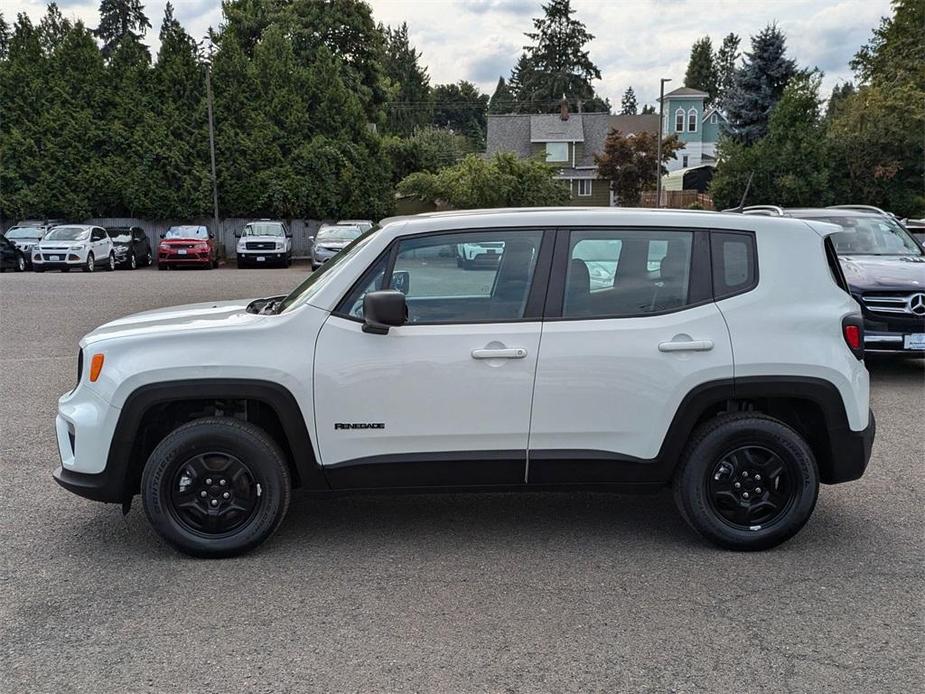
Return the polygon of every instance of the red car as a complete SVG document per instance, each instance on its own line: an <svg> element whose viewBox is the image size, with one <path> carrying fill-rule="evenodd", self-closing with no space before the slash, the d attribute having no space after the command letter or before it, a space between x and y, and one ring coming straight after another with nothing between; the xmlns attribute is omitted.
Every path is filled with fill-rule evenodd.
<svg viewBox="0 0 925 694"><path fill-rule="evenodd" d="M181 225L170 227L166 232L161 234L161 240L158 246L158 270L165 270L172 267L187 266L197 266L209 269L218 267L218 253L214 235L204 225Z"/></svg>

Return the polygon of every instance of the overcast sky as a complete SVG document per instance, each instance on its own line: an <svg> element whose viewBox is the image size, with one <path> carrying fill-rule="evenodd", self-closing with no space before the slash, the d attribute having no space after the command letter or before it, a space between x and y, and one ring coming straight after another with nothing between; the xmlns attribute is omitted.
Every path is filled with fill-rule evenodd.
<svg viewBox="0 0 925 694"><path fill-rule="evenodd" d="M786 33L790 55L802 66L819 67L825 74L822 95L827 96L834 84L851 78L848 62L859 46L865 43L882 16L891 14L888 0L572 0L577 16L596 38L589 46L591 58L600 68L603 78L596 88L617 107L625 87L633 85L641 104L656 100L660 76L674 79L670 87L681 86L691 45L699 36L710 35L716 47L727 33L734 32L743 37L743 47L748 47L748 37L775 20ZM523 33L532 29L531 18L541 15L540 0L369 0L376 20L395 25L407 21L412 40L429 71L432 84L468 79L490 94L500 74L507 77L526 40ZM174 0L177 18L194 37L202 37L210 25L217 26L222 21L219 0ZM90 27L98 24L98 0L58 0L64 15L83 19ZM46 3L33 0L0 0L0 8L9 23L19 11L26 11L35 22L44 14ZM151 0L144 4L153 28L146 39L155 45L165 1Z"/></svg>

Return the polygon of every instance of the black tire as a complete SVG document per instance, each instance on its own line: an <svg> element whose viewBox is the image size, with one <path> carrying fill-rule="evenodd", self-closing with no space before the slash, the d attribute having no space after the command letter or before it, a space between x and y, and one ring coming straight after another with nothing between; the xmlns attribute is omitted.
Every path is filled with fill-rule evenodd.
<svg viewBox="0 0 925 694"><path fill-rule="evenodd" d="M239 256L236 260L236 265L238 269L242 269L246 267L245 261Z"/></svg>
<svg viewBox="0 0 925 694"><path fill-rule="evenodd" d="M141 481L141 493L145 511L152 526L165 540L179 550L192 556L218 558L239 555L256 547L269 538L282 522L288 508L291 492L290 476L284 455L277 444L262 430L252 424L231 418L211 417L192 421L177 428L160 442L146 462ZM198 518L218 518L224 513L232 513L229 518L238 522L228 529L204 531L195 527ZM246 470L219 487L222 464L233 465L233 470ZM246 513L233 511L244 503L245 493L252 507ZM209 478L203 474L195 475L193 466L212 471ZM230 501L222 501L223 494L232 494ZM178 499L188 499L183 505L178 505ZM207 510L215 506L215 515Z"/></svg>
<svg viewBox="0 0 925 694"><path fill-rule="evenodd" d="M45 271L44 268L40 268L34 265L33 266L33 271L37 273L42 273Z"/></svg>
<svg viewBox="0 0 925 694"><path fill-rule="evenodd" d="M168 265L166 263L160 262L162 263L158 263L157 268L160 271L165 271L168 269Z"/></svg>
<svg viewBox="0 0 925 694"><path fill-rule="evenodd" d="M145 262L145 266L148 267L152 265L153 263L153 258L152 251L148 250L146 255Z"/></svg>
<svg viewBox="0 0 925 694"><path fill-rule="evenodd" d="M92 252L89 252L85 263L81 268L83 272L95 272L95 260Z"/></svg>
<svg viewBox="0 0 925 694"><path fill-rule="evenodd" d="M65 267L61 268L60 272L64 273L68 273L70 270L70 268L68 267Z"/></svg>
<svg viewBox="0 0 925 694"><path fill-rule="evenodd" d="M16 261L15 272L24 272L26 268L26 264L24 256L21 254L16 255Z"/></svg>
<svg viewBox="0 0 925 694"><path fill-rule="evenodd" d="M291 267L292 261L292 255L287 255L286 258L284 266L285 268Z"/></svg>
<svg viewBox="0 0 925 694"><path fill-rule="evenodd" d="M127 264L127 269L132 270L137 269L138 265L137 257L134 252L130 252Z"/></svg>
<svg viewBox="0 0 925 694"><path fill-rule="evenodd" d="M675 501L681 514L689 525L706 539L722 547L737 550L762 550L781 544L796 534L808 520L814 508L818 494L819 474L814 456L808 444L794 429L777 420L755 412L717 417L694 432L683 456L674 480Z"/></svg>
<svg viewBox="0 0 925 694"><path fill-rule="evenodd" d="M108 271L115 271L116 265L115 256L113 252L109 253L107 264L105 268Z"/></svg>

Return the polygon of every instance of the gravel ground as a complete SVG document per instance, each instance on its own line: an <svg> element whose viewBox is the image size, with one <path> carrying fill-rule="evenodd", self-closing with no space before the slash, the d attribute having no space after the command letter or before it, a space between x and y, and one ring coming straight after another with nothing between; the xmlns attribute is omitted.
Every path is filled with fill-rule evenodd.
<svg viewBox="0 0 925 694"><path fill-rule="evenodd" d="M795 539L770 553L738 554L717 550L697 540L678 517L668 494L644 497L591 494L364 496L333 499L296 498L280 531L265 547L241 559L197 562L162 545L146 522L139 504L124 518L119 508L83 500L59 488L50 477L58 461L52 425L58 395L73 386L77 338L100 323L138 310L194 301L281 293L306 274L304 265L284 270L243 270L3 275L0 279L0 680L1 692L372 691L499 692L642 691L651 692L912 692L925 687L923 572L925 463L923 364L912 360L871 364L878 436L870 469L860 482L822 489L813 519Z"/></svg>

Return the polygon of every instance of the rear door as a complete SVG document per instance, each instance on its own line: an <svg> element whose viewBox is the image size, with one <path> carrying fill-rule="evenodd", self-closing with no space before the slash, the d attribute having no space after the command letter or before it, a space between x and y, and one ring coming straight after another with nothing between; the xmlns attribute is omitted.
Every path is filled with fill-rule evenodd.
<svg viewBox="0 0 925 694"><path fill-rule="evenodd" d="M723 318L712 299L708 232L683 229L594 228L561 230L558 237L536 378L529 448L529 483L645 481L657 475L657 458L669 427L685 396L704 382L733 378L731 343Z"/></svg>
<svg viewBox="0 0 925 694"><path fill-rule="evenodd" d="M399 239L362 277L323 326L316 343L314 371L316 426L321 459L333 487L507 485L524 483L531 400L541 329L541 311L552 248L552 231L530 230L485 230L433 234ZM362 332L362 309L365 293L385 287L398 288L406 294L410 322L381 335ZM456 250L458 243L501 243L497 257L473 269L458 262Z"/></svg>

